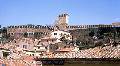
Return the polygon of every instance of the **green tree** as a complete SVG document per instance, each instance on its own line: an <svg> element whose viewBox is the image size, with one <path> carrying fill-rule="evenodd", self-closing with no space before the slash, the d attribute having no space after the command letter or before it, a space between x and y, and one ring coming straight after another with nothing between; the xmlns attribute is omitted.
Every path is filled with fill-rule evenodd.
<svg viewBox="0 0 120 66"><path fill-rule="evenodd" d="M7 33L7 28L3 27L2 30L2 37L4 38L8 38Z"/></svg>
<svg viewBox="0 0 120 66"><path fill-rule="evenodd" d="M93 37L95 33L93 32L95 31L91 31L89 34L90 37Z"/></svg>
<svg viewBox="0 0 120 66"><path fill-rule="evenodd" d="M43 32L35 32L34 34L34 38L39 39L40 38L44 35Z"/></svg>
<svg viewBox="0 0 120 66"><path fill-rule="evenodd" d="M69 40L66 39L64 35L63 37L60 38L60 42L61 41L66 44L68 44Z"/></svg>

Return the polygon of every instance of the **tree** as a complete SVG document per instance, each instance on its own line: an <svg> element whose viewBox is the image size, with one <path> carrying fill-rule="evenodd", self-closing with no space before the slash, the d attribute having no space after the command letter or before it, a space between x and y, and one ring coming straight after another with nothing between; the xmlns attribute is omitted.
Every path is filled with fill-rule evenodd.
<svg viewBox="0 0 120 66"><path fill-rule="evenodd" d="M66 44L68 44L69 40L66 39L64 35L63 37L60 38L60 42L61 41Z"/></svg>
<svg viewBox="0 0 120 66"><path fill-rule="evenodd" d="M102 39L98 40L95 44L95 47L99 46L103 46L104 45L103 40L104 39Z"/></svg>
<svg viewBox="0 0 120 66"><path fill-rule="evenodd" d="M3 38L8 38L7 33L7 28L3 27L2 30L2 34Z"/></svg>
<svg viewBox="0 0 120 66"><path fill-rule="evenodd" d="M95 33L93 32L95 31L91 31L89 34L90 37L93 37Z"/></svg>
<svg viewBox="0 0 120 66"><path fill-rule="evenodd" d="M44 35L43 32L35 32L34 34L34 38L40 39L38 38L40 38Z"/></svg>

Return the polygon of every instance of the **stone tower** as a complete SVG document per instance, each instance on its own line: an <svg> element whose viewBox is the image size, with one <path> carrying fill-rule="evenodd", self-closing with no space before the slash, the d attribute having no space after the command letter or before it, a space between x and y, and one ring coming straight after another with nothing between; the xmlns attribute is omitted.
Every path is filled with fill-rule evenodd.
<svg viewBox="0 0 120 66"><path fill-rule="evenodd" d="M66 29L67 24L68 26L68 21L69 15L65 13L61 14L58 16L58 19L55 25L59 30L63 30L64 32Z"/></svg>

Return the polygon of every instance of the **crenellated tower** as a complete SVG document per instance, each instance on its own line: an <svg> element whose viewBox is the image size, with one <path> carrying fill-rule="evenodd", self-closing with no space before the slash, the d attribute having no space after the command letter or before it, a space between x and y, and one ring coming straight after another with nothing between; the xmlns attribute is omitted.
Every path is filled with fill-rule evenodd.
<svg viewBox="0 0 120 66"><path fill-rule="evenodd" d="M69 15L65 13L63 13L59 15L57 21L56 19L56 24L55 25L57 29L62 30L64 30L62 31L66 30L66 26L68 25L68 21Z"/></svg>

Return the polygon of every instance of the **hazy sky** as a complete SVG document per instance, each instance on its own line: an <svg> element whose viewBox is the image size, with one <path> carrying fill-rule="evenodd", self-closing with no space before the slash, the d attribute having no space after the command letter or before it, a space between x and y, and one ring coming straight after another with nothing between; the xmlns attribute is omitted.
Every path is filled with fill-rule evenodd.
<svg viewBox="0 0 120 66"><path fill-rule="evenodd" d="M120 0L0 0L0 25L5 26L10 25L31 24L35 24L43 25L50 24L54 23L55 20L58 15L63 12L67 12L70 16L69 17L69 23L70 25L75 24L73 25L82 24L111 24L113 22L120 21Z"/></svg>

